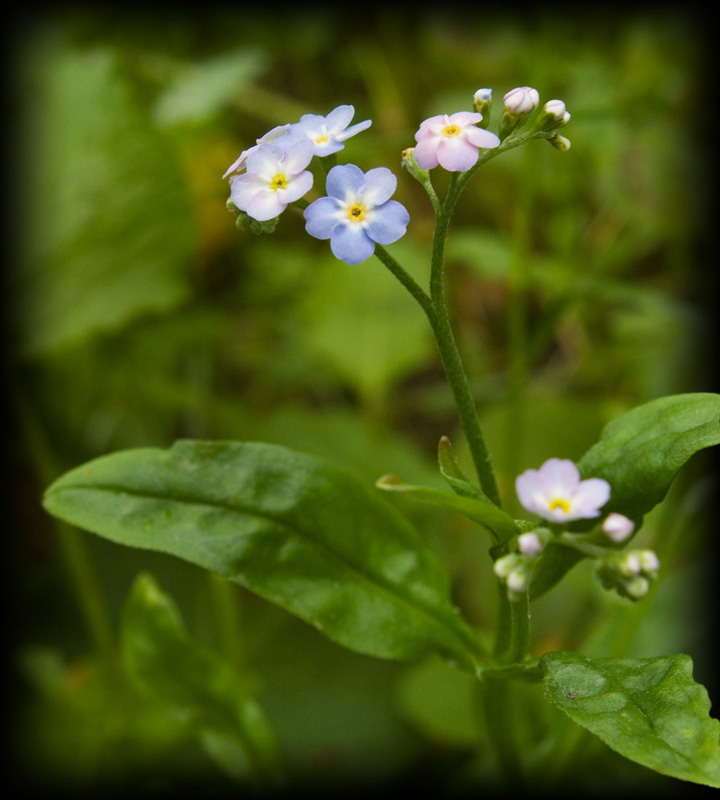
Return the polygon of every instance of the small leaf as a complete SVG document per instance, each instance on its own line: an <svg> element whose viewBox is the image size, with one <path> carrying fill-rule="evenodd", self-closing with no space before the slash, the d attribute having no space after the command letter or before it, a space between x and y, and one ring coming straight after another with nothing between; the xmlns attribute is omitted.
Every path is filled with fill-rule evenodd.
<svg viewBox="0 0 720 800"><path fill-rule="evenodd" d="M438 461L441 474L453 491L460 496L469 497L491 502L481 490L473 484L460 468L454 449L449 439L443 435L440 440L438 446Z"/></svg>
<svg viewBox="0 0 720 800"><path fill-rule="evenodd" d="M596 477L603 478L611 484L612 492L610 500L603 511L619 512L639 522L641 518L664 498L678 470L698 451L720 443L720 395L709 393L690 393L663 397L640 406L610 422L604 429L598 443L591 447L577 464L583 478Z"/></svg>
<svg viewBox="0 0 720 800"><path fill-rule="evenodd" d="M186 632L178 611L170 597L161 591L152 577L146 574L136 579L123 609L121 636L123 660L128 674L139 691L166 708L180 722L190 725L212 757L224 768L236 777L243 777L248 774L264 784L277 782L280 766L274 736L260 708L253 698L247 685L221 656L191 639Z"/></svg>
<svg viewBox="0 0 720 800"><path fill-rule="evenodd" d="M589 659L577 653L563 652L545 654L540 660L546 674L544 684L547 699L623 756L663 774L684 780L720 788L720 721L709 717L710 703L706 689L692 680L692 661L688 655L676 655L637 659Z"/></svg>
<svg viewBox="0 0 720 800"><path fill-rule="evenodd" d="M512 518L488 500L482 500L450 493L437 489L406 484L394 475L385 475L376 482L377 487L386 491L404 492L418 499L435 506L459 512L489 530L495 543L504 543L518 532Z"/></svg>
<svg viewBox="0 0 720 800"><path fill-rule="evenodd" d="M312 624L327 637L355 651L392 659L413 658L428 651L439 651L472 670L482 650L476 636L451 604L447 574L407 520L371 488L350 474L322 460L283 447L261 443L180 441L167 450L148 448L123 451L94 460L62 476L47 491L44 502L48 511L78 526L122 544L169 553L234 580Z"/></svg>
<svg viewBox="0 0 720 800"><path fill-rule="evenodd" d="M550 541L544 549L533 572L530 588L530 599L535 600L552 588L573 566L587 556L579 551L556 542Z"/></svg>

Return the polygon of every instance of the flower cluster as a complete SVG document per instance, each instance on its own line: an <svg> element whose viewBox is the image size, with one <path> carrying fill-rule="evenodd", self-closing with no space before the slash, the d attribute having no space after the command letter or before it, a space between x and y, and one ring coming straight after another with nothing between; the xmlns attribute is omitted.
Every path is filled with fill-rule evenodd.
<svg viewBox="0 0 720 800"><path fill-rule="evenodd" d="M652 582L656 579L660 564L657 555L651 550L634 550L621 554L610 554L597 562L596 573L598 578L605 589L613 589L621 596L634 601L638 600L646 595Z"/></svg>
<svg viewBox="0 0 720 800"><path fill-rule="evenodd" d="M611 485L601 477L582 480L577 466L571 460L551 458L537 470L526 470L516 480L516 490L519 501L525 509L552 524L519 535L514 542L515 549L497 559L494 565L495 575L507 585L509 599L515 599L527 590L538 560L548 542L555 537L566 546L575 547L581 552L597 559L597 575L604 587L615 589L621 596L634 600L641 599L647 592L651 581L656 577L660 562L651 550L630 551L626 554L608 553L607 546L623 542L630 538L636 528L634 522L616 511L606 515L600 524L587 533L575 534L565 533L562 529L570 522L601 517L603 508L610 499ZM597 534L608 542L604 545L598 543Z"/></svg>
<svg viewBox="0 0 720 800"><path fill-rule="evenodd" d="M330 249L337 258L349 264L358 264L371 256L379 245L392 244L405 234L409 220L408 211L391 197L397 186L397 179L387 168L381 167L364 172L354 164L336 165L326 170L326 195L307 205L302 198L313 188L314 176L309 166L314 157L334 156L343 149L347 140L371 126L370 119L351 125L355 111L352 105L340 105L327 115L304 114L297 123L276 126L259 138L230 165L222 177L230 181L229 207L237 212L237 226L258 233L274 231L279 216L291 203L303 207L307 232L314 237L330 241ZM415 134L415 147L404 150L402 162L436 202L428 171L439 166L450 172L467 172L477 165L482 151L495 148L538 107L539 93L530 87L519 87L503 95L504 106L498 135L487 130L492 106L492 89L478 89L473 96L473 111L465 110L432 116L422 122ZM571 118L562 100L551 100L546 103L540 116L530 129L531 137L547 138L558 149L567 149L570 143L555 131ZM553 519L565 522L561 503Z"/></svg>
<svg viewBox="0 0 720 800"><path fill-rule="evenodd" d="M350 126L354 111L351 105L341 105L325 117L313 114L303 115L298 123L277 126L256 140L256 144L243 152L222 176L230 178L231 200L234 205L253 219L263 221L272 219L284 211L287 205L300 199L313 187L313 175L306 168L314 156L328 156L343 149L345 141L372 125L370 119Z"/></svg>

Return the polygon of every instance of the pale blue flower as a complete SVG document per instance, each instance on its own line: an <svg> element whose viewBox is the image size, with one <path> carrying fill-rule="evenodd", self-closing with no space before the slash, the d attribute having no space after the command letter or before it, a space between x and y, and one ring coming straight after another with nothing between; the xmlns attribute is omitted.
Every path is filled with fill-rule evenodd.
<svg viewBox="0 0 720 800"><path fill-rule="evenodd" d="M340 105L326 116L311 114L302 115L300 121L291 126L287 134L293 141L310 140L313 144L315 156L326 156L337 152L343 149L345 141L360 132L368 128L371 124L371 120L367 120L348 127L355 112L353 105Z"/></svg>
<svg viewBox="0 0 720 800"><path fill-rule="evenodd" d="M374 252L376 243L384 245L395 242L405 234L410 215L402 204L390 199L397 186L397 179L389 169L383 167L371 169L366 174L354 164L334 166L328 173L326 185L327 196L317 199L305 209L306 231L318 239L329 239L332 252L339 259L349 264L357 264L369 258Z"/></svg>

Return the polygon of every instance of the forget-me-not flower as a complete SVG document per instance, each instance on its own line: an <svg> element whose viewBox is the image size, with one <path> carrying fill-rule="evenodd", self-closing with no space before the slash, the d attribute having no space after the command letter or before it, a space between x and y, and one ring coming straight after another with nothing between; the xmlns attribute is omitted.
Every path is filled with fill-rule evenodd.
<svg viewBox="0 0 720 800"><path fill-rule="evenodd" d="M415 159L422 169L431 169L439 165L449 171L467 171L477 162L479 155L479 148L494 148L500 144L500 139L490 131L477 127L476 123L480 122L483 118L481 113L461 111L450 115L442 115L434 116L423 121L415 135L417 144L414 150Z"/></svg>
<svg viewBox="0 0 720 800"><path fill-rule="evenodd" d="M353 105L340 105L326 116L311 114L303 115L298 123L293 124L288 134L293 141L308 140L312 142L314 149L314 154L318 156L326 156L337 152L343 149L345 141L360 132L366 129L372 124L370 119L348 127L355 112Z"/></svg>
<svg viewBox="0 0 720 800"><path fill-rule="evenodd" d="M611 489L610 484L602 478L593 478L582 480L575 464L571 460L551 458L542 465L539 470L527 470L516 479L516 491L521 504L529 511L545 519L560 523L599 516L601 507L609 500Z"/></svg>
<svg viewBox="0 0 720 800"><path fill-rule="evenodd" d="M332 252L339 259L349 264L357 264L369 258L374 252L376 244L391 244L405 235L410 216L402 203L390 199L397 186L397 178L389 169L382 167L372 169L365 173L354 164L334 166L328 173L326 185L327 196L317 199L304 210L307 233L319 239L329 239Z"/></svg>
<svg viewBox="0 0 720 800"><path fill-rule="evenodd" d="M284 211L287 205L299 199L311 189L313 184L313 174L305 169L313 158L313 148L309 142L297 142L286 149L274 143L263 144L248 155L246 166L246 172L231 178L231 200L236 207L258 221L266 221L274 218Z"/></svg>

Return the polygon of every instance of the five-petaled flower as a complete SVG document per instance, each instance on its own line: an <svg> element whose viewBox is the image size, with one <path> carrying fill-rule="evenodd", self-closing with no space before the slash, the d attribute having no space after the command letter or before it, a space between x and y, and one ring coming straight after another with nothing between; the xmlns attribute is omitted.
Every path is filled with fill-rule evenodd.
<svg viewBox="0 0 720 800"><path fill-rule="evenodd" d="M310 114L303 115L298 123L293 124L288 132L293 142L307 140L312 142L314 149L314 154L318 156L326 156L337 152L343 149L345 141L360 132L368 128L371 124L371 120L367 120L348 127L354 113L354 107L350 105L341 105L336 108L325 117L320 115Z"/></svg>
<svg viewBox="0 0 720 800"><path fill-rule="evenodd" d="M416 161L422 169L431 169L439 165L449 171L467 171L477 162L479 155L479 148L494 148L500 144L500 139L494 134L475 125L482 120L482 113L462 111L449 115L439 115L429 118L422 122L414 137L417 143L414 152Z"/></svg>
<svg viewBox="0 0 720 800"><path fill-rule="evenodd" d="M608 482L600 478L581 479L578 469L571 460L552 458L547 461L537 470L527 470L516 479L516 491L521 504L529 511L545 519L559 523L580 519L597 517L610 496L611 488Z"/></svg>
<svg viewBox="0 0 720 800"><path fill-rule="evenodd" d="M395 242L405 234L409 218L408 212L402 204L390 199L397 186L397 179L389 169L382 167L372 169L365 173L354 164L334 166L328 173L326 184L327 195L311 203L304 211L307 233L319 239L329 239L332 252L339 259L349 264L357 264L369 258L374 252L376 243L385 245Z"/></svg>
<svg viewBox="0 0 720 800"><path fill-rule="evenodd" d="M313 157L313 148L310 142L298 142L285 149L274 143L264 144L250 152L246 164L246 172L231 178L231 200L236 207L258 221L266 221L274 218L284 211L287 205L299 199L311 189L313 182L313 174L305 169Z"/></svg>

